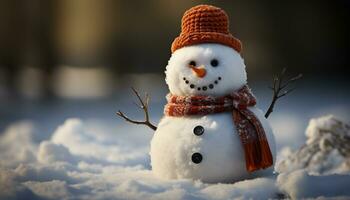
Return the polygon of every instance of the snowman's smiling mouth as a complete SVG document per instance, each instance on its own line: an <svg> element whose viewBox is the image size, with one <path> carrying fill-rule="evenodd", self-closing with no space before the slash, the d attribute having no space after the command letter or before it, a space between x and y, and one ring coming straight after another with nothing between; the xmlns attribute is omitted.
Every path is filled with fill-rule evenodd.
<svg viewBox="0 0 350 200"><path fill-rule="evenodd" d="M183 80L185 83L186 84L192 89L197 89L199 91L203 90L204 91L208 90L209 89L214 89L214 87L223 79L219 76L214 82L209 84L210 85L206 85L202 86L196 85L192 83L188 80L187 81L186 77L183 77Z"/></svg>

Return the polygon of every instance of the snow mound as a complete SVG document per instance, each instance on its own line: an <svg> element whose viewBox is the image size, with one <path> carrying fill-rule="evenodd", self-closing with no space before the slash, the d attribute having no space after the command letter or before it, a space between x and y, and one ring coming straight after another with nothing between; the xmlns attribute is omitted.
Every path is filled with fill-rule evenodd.
<svg viewBox="0 0 350 200"><path fill-rule="evenodd" d="M341 174L345 174L350 172L350 126L331 115L315 119L311 119L306 131L307 140L305 145L298 150L292 153L276 167L276 171L281 172L290 172L299 169L304 169L313 174L332 174L336 173Z"/></svg>
<svg viewBox="0 0 350 200"><path fill-rule="evenodd" d="M36 159L35 153L37 148L34 142L35 133L36 131L34 126L31 122L27 121L19 121L8 126L4 133L0 135L1 136L0 141L0 166L12 167L16 166L21 163L34 162Z"/></svg>

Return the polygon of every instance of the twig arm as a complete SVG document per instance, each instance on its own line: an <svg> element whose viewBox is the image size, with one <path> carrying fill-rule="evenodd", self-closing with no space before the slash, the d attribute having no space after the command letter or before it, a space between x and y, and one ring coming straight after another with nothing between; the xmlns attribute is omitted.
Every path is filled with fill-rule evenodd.
<svg viewBox="0 0 350 200"><path fill-rule="evenodd" d="M273 85L272 87L268 87L273 91L272 99L267 111L265 114L265 118L268 118L269 116L273 111L275 105L278 99L283 97L290 93L290 92L294 91L295 88L284 90L290 84L302 78L302 74L300 74L287 80L288 81L283 82L283 80L286 70L284 67L280 75L273 78Z"/></svg>
<svg viewBox="0 0 350 200"><path fill-rule="evenodd" d="M269 107L266 113L265 114L265 118L268 118L269 116L273 111L274 106L276 102L277 98L273 97L273 98Z"/></svg>
<svg viewBox="0 0 350 200"><path fill-rule="evenodd" d="M145 101L143 100L137 91L133 88L132 89L133 91L137 97L140 103L140 105L139 105L135 103L136 105L144 111L145 119L144 121L139 121L131 119L124 114L124 113L119 110L119 111L115 113L120 117L124 119L128 122L135 124L141 125L145 125L149 127L150 128L155 131L158 128L150 122L149 112L148 108L149 100L150 99L148 94L145 95Z"/></svg>

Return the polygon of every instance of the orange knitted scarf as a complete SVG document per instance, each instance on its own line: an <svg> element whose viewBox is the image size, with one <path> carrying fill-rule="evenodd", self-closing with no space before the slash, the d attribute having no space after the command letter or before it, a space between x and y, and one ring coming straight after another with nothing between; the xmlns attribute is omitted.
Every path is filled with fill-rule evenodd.
<svg viewBox="0 0 350 200"><path fill-rule="evenodd" d="M247 85L238 91L226 96L221 97L203 96L177 96L170 94L167 95L167 103L164 110L165 115L179 117L193 115L204 115L225 112L232 112L232 117L242 144L245 153L246 167L247 171L251 172L269 167L273 164L273 160L269 145L263 128L261 123L254 113L248 109L249 106L253 106L256 104L256 100Z"/></svg>

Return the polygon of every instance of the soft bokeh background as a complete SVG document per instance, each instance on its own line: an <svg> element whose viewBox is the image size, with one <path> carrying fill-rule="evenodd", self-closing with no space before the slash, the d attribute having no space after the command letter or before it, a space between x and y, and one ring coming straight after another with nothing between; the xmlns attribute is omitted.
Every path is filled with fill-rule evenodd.
<svg viewBox="0 0 350 200"><path fill-rule="evenodd" d="M134 106L135 99L129 87L134 87L142 93L147 92L151 95L150 109L151 121L156 125L162 116L165 99L168 90L164 80L164 70L170 55L170 45L180 31L180 20L185 10L197 4L208 3L224 8L230 16L230 31L243 42L243 56L247 66L249 83L258 99L258 106L265 111L270 103L272 92L267 88L271 84L273 75L279 73L283 67L288 67L287 76L293 76L303 72L304 77L293 86L297 89L288 96L278 101L275 110L269 118L275 133L278 150L277 163L305 143L305 131L310 119L331 113L346 122L350 119L349 62L350 43L349 14L350 2L346 0L320 1L315 0L303 1L278 1L238 0L233 1L149 0L142 1L130 0L0 0L0 199L201 199L260 199L293 197L297 199L333 195L349 199L349 175L313 177L301 170L290 174L282 173L268 177L228 184L204 184L199 181L183 180L164 181L154 176L151 171L149 149L152 132L149 128L129 124L116 117L116 112L119 108L133 118L142 119L143 113ZM342 163L348 158L331 155L325 164ZM315 132L326 132L330 121L312 127ZM313 157L315 148L306 145Z"/></svg>
<svg viewBox="0 0 350 200"><path fill-rule="evenodd" d="M230 16L230 31L243 42L244 48L242 55L245 59L250 84L259 100L259 106L265 111L271 98L271 91L266 88L271 83L272 75L280 72L283 67L288 67L288 76L303 72L304 78L296 84L297 90L289 96L279 102L270 119L275 129L279 145L283 146L287 143L298 146L298 142L291 144L289 139L298 138L303 141L303 132L309 118L329 113L337 115L346 120L350 119L349 90L349 27L350 4L347 0L324 1L283 1L267 2L254 0L250 1L195 1L181 0L173 1L153 0L143 1L109 0L33 0L29 1L1 0L0 5L0 128L1 132L12 122L22 120L31 120L44 132L50 133L67 118L96 119L104 122L118 133L124 128L133 127L116 118L115 113L118 109L126 110L132 117L142 117L142 113L133 107L130 86L151 94L151 115L153 123L157 123L162 114L162 109L167 91L163 72L170 56L170 44L180 31L180 21L184 11L194 5L208 3L224 8ZM147 128L136 128L142 132Z"/></svg>

